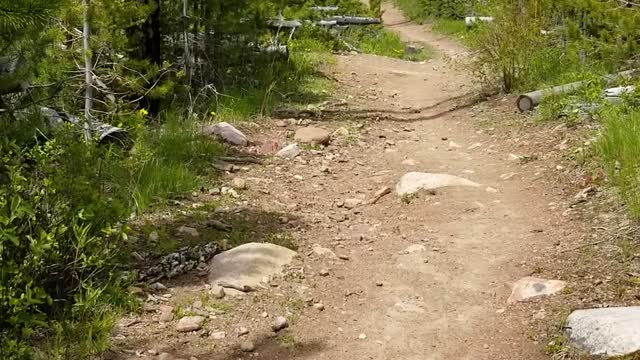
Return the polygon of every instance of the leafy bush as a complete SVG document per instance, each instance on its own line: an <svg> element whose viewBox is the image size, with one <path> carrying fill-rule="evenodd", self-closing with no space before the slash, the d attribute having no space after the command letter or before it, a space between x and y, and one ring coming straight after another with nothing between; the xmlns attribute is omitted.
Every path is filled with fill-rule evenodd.
<svg viewBox="0 0 640 360"><path fill-rule="evenodd" d="M109 153L96 154L100 150L88 145L53 140L29 148L21 147L14 141L2 137L0 165L0 311L0 357L4 359L25 359L31 356L30 344L40 337L50 337L56 326L68 333L72 323L88 327L99 314L107 313L105 297L120 286L115 269L114 258L117 254L118 243L123 238L122 227L117 223L127 215L121 196L110 190L109 182L100 177L99 165L95 161L109 161ZM108 334L107 328L92 335L102 339ZM67 348L66 355L76 359L87 354L71 354Z"/></svg>

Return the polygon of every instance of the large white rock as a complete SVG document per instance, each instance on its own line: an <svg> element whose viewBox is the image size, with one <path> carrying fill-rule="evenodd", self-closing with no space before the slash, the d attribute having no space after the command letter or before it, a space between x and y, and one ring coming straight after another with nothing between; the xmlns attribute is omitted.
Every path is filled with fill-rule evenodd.
<svg viewBox="0 0 640 360"><path fill-rule="evenodd" d="M246 146L248 143L247 137L240 131L228 123L224 122L220 122L220 123L212 125L206 128L204 132L209 135L214 134L225 140L227 142L234 145L242 146Z"/></svg>
<svg viewBox="0 0 640 360"><path fill-rule="evenodd" d="M446 174L411 172L402 176L396 186L396 193L401 196L413 194L421 190L432 190L444 187L461 186L477 187L481 185L474 182L457 176Z"/></svg>
<svg viewBox="0 0 640 360"><path fill-rule="evenodd" d="M511 294L507 301L509 303L521 302L534 297L548 295L552 295L562 290L566 286L566 282L558 280L550 280L533 277L524 277L516 282L513 286Z"/></svg>
<svg viewBox="0 0 640 360"><path fill-rule="evenodd" d="M567 319L566 326L566 332L573 345L577 348L594 356L605 356L610 357L627 355L640 351L640 306L626 307L591 309L574 311Z"/></svg>
<svg viewBox="0 0 640 360"><path fill-rule="evenodd" d="M282 272L282 267L291 263L293 259L297 254L295 251L276 245L267 243L247 243L215 256L210 263L209 282L212 284L226 284L223 286L233 285L233 288L242 289L248 287L255 289L263 280L263 279Z"/></svg>

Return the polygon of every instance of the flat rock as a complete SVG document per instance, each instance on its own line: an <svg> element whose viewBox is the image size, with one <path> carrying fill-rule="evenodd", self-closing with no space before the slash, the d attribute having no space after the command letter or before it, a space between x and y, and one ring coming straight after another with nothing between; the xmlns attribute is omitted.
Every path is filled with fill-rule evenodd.
<svg viewBox="0 0 640 360"><path fill-rule="evenodd" d="M417 165L416 164L416 161L412 159L408 158L410 159L406 159L402 161L402 165L413 166Z"/></svg>
<svg viewBox="0 0 640 360"><path fill-rule="evenodd" d="M211 338L217 340L221 340L225 338L226 338L226 333L222 331L218 331L220 332L215 332L211 334Z"/></svg>
<svg viewBox="0 0 640 360"><path fill-rule="evenodd" d="M318 256L323 258L334 259L338 259L337 255L331 250L327 248L325 248L319 245L314 245L312 248L313 253Z"/></svg>
<svg viewBox="0 0 640 360"><path fill-rule="evenodd" d="M300 154L301 151L296 142L287 146L282 149L275 154L276 158L277 157L288 159L292 159L296 157Z"/></svg>
<svg viewBox="0 0 640 360"><path fill-rule="evenodd" d="M327 130L319 128L313 127L306 127L296 130L294 137L295 141L306 144L323 145L328 145L330 141L331 135Z"/></svg>
<svg viewBox="0 0 640 360"><path fill-rule="evenodd" d="M235 189L239 190L243 190L247 188L247 183L245 179L241 178L234 178L232 181L232 185Z"/></svg>
<svg viewBox="0 0 640 360"><path fill-rule="evenodd" d="M241 342L239 347L242 352L253 352L255 349L255 345L253 342L249 341L244 341L242 342Z"/></svg>
<svg viewBox="0 0 640 360"><path fill-rule="evenodd" d="M162 322L169 322L173 320L174 315L173 313L174 309L172 306L164 305L160 305L159 308L160 315L159 316L159 321Z"/></svg>
<svg viewBox="0 0 640 360"><path fill-rule="evenodd" d="M357 207L357 206L361 205L363 201L361 199L349 198L351 199L346 199L344 202L344 207L348 209L352 209Z"/></svg>
<svg viewBox="0 0 640 360"><path fill-rule="evenodd" d="M256 288L261 284L262 280L271 276L282 272L282 267L291 263L293 259L297 254L296 252L281 246L267 243L247 243L213 257L210 263L209 283L214 285L224 283L226 288L229 283L235 288L241 289L246 288Z"/></svg>
<svg viewBox="0 0 640 360"><path fill-rule="evenodd" d="M421 190L432 190L444 187L458 186L477 187L481 185L474 182L457 176L446 174L411 172L402 176L396 186L396 193L400 196L414 194Z"/></svg>
<svg viewBox="0 0 640 360"><path fill-rule="evenodd" d="M577 348L588 353L593 356L604 356L608 357L628 355L640 351L640 306L633 307L623 307L577 310L570 314L566 323L566 332L573 345Z"/></svg>
<svg viewBox="0 0 640 360"><path fill-rule="evenodd" d="M231 144L241 146L246 146L248 143L247 137L241 132L230 124L225 122L220 122L222 123L215 124L205 128L204 133L208 135L217 135L225 141Z"/></svg>
<svg viewBox="0 0 640 360"><path fill-rule="evenodd" d="M419 244L415 244L408 247L399 253L401 255L405 255L415 253L425 252L426 251L426 247L423 245Z"/></svg>
<svg viewBox="0 0 640 360"><path fill-rule="evenodd" d="M197 237L200 235L197 229L196 229L192 227L184 226L180 226L177 230L178 234L183 235L188 235L192 237Z"/></svg>
<svg viewBox="0 0 640 360"><path fill-rule="evenodd" d="M531 298L539 296L552 295L562 290L566 286L566 282L558 280L550 280L532 277L524 277L516 282L513 286L511 294L507 301L509 303L521 302Z"/></svg>
<svg viewBox="0 0 640 360"><path fill-rule="evenodd" d="M179 332L189 332L196 331L202 328L205 318L202 316L186 316L179 320L176 326L176 330Z"/></svg>

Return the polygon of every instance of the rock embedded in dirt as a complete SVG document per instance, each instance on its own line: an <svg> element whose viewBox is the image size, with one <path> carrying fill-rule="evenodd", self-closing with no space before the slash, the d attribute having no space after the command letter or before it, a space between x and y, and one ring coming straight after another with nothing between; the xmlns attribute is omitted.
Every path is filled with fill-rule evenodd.
<svg viewBox="0 0 640 360"><path fill-rule="evenodd" d="M338 259L337 255L331 250L329 249L316 244L312 248L313 253L318 256L323 258L332 259Z"/></svg>
<svg viewBox="0 0 640 360"><path fill-rule="evenodd" d="M344 202L343 206L348 209L352 209L358 207L361 203L362 205L362 200L360 199L355 199L351 198L353 199L348 199L344 200Z"/></svg>
<svg viewBox="0 0 640 360"><path fill-rule="evenodd" d="M323 311L325 308L324 304L320 303L315 303L313 306L316 310L321 311Z"/></svg>
<svg viewBox="0 0 640 360"><path fill-rule="evenodd" d="M396 186L396 193L401 196L414 194L421 190L433 190L444 187L458 186L477 187L481 185L474 182L457 176L446 174L411 172L402 176Z"/></svg>
<svg viewBox="0 0 640 360"><path fill-rule="evenodd" d="M414 166L416 165L416 161L412 159L409 158L402 161L402 165L410 166Z"/></svg>
<svg viewBox="0 0 640 360"><path fill-rule="evenodd" d="M217 284L213 284L212 286L211 284L211 289L209 290L209 294L213 296L216 299L221 299L225 297L225 291L223 287Z"/></svg>
<svg viewBox="0 0 640 360"><path fill-rule="evenodd" d="M160 360L174 360L173 356L171 354L167 353L163 353L159 354L157 359Z"/></svg>
<svg viewBox="0 0 640 360"><path fill-rule="evenodd" d="M594 356L604 356L608 357L629 355L640 351L640 306L632 307L619 307L577 310L570 314L566 322L565 330L573 346Z"/></svg>
<svg viewBox="0 0 640 360"><path fill-rule="evenodd" d="M249 353L255 351L255 344L251 341L244 341L240 343L239 347L242 352L246 352Z"/></svg>
<svg viewBox="0 0 640 360"><path fill-rule="evenodd" d="M287 146L282 149L275 154L276 158L277 157L288 159L292 159L296 157L300 154L301 150L300 149L296 143Z"/></svg>
<svg viewBox="0 0 640 360"><path fill-rule="evenodd" d="M319 271L319 275L325 277L329 275L330 273L328 269L322 269Z"/></svg>
<svg viewBox="0 0 640 360"><path fill-rule="evenodd" d="M241 178L234 178L232 181L232 185L235 189L240 190L245 190L247 187L247 183L245 179Z"/></svg>
<svg viewBox="0 0 640 360"><path fill-rule="evenodd" d="M171 306L165 305L161 305L160 304L159 309L160 314L158 320L161 322L169 322L173 320L174 314L173 315L174 308Z"/></svg>
<svg viewBox="0 0 640 360"><path fill-rule="evenodd" d="M205 317L201 316L186 316L179 320L176 326L176 330L179 332L189 332L196 331L201 329L205 321Z"/></svg>
<svg viewBox="0 0 640 360"><path fill-rule="evenodd" d="M409 254L425 252L426 251L426 247L424 245L418 244L413 244L415 245L411 245L402 251L399 252L400 255L405 255Z"/></svg>
<svg viewBox="0 0 640 360"><path fill-rule="evenodd" d="M258 288L264 278L268 278L274 275L281 273L283 266L290 264L297 253L287 248L272 244L266 243L247 243L222 253L215 256L210 263L209 283L213 285L217 284L227 288L237 289Z"/></svg>
<svg viewBox="0 0 640 360"><path fill-rule="evenodd" d="M244 336L249 334L249 329L245 327L241 327L236 330L238 331L236 331L239 337Z"/></svg>
<svg viewBox="0 0 640 360"><path fill-rule="evenodd" d="M199 237L200 234L199 234L198 230L192 227L184 226L180 226L177 230L178 234L183 235L188 235L192 237Z"/></svg>
<svg viewBox="0 0 640 360"><path fill-rule="evenodd" d="M204 129L204 134L211 136L212 135L216 135L221 138L225 141L231 144L239 146L247 146L248 140L246 136L241 132L230 124L225 122L222 122L217 124L212 125Z"/></svg>
<svg viewBox="0 0 640 360"><path fill-rule="evenodd" d="M344 137L349 136L349 130L344 127L340 127L333 132L332 136L335 137L339 136Z"/></svg>
<svg viewBox="0 0 640 360"><path fill-rule="evenodd" d="M509 303L521 302L537 296L541 296L552 295L564 289L566 285L566 282L558 280L550 280L533 277L524 277L516 282L513 286L511 294L507 301Z"/></svg>
<svg viewBox="0 0 640 360"><path fill-rule="evenodd" d="M274 332L278 332L288 327L289 325L288 321L285 317L281 316L277 316L274 320L271 327Z"/></svg>
<svg viewBox="0 0 640 360"><path fill-rule="evenodd" d="M296 130L294 137L295 141L305 144L322 145L328 145L330 141L331 135L327 130L319 128L313 127L306 127Z"/></svg>
<svg viewBox="0 0 640 360"><path fill-rule="evenodd" d="M220 331L218 332L213 332L210 337L215 340L221 340L225 338L226 338L226 332Z"/></svg>

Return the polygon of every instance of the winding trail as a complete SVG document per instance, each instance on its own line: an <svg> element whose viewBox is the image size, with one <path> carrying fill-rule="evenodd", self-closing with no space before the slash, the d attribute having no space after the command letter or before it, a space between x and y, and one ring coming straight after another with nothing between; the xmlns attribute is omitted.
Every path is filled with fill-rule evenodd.
<svg viewBox="0 0 640 360"><path fill-rule="evenodd" d="M310 231L308 238L335 245L337 237L341 251L349 253L350 259L335 270L337 276L318 280L317 292L323 294L325 305L339 309L338 313L303 322L298 332L308 339L317 339L328 344L321 352L304 358L317 359L400 359L404 360L513 359L545 359L540 349L527 338L526 316L506 305L510 284L528 273L522 265L536 250L548 244L549 239L536 231L548 222L547 198L525 177L511 175L522 171L489 135L477 130L468 120L468 111L457 111L433 120L402 123L381 121L372 125L370 146L353 154L352 168L337 173L323 185L345 196L372 192L384 185L392 185L407 171L437 172L461 176L482 184L481 188L450 188L439 190L435 196L421 196L408 204L390 196L372 206L364 207L353 222ZM449 39L435 35L422 26L408 23L397 9L387 6L384 13L385 24L405 40L429 45L437 51L435 58L422 64L368 55L339 56L335 75L344 86L339 93L346 94L350 104L375 108L382 105L391 110L425 107L464 94L474 87L471 75L450 65L452 59L463 59L467 55L464 49ZM425 251L399 256L403 249L416 244L423 245ZM301 197L312 196L314 189L303 189ZM416 165L402 165L405 159L411 159Z"/></svg>

